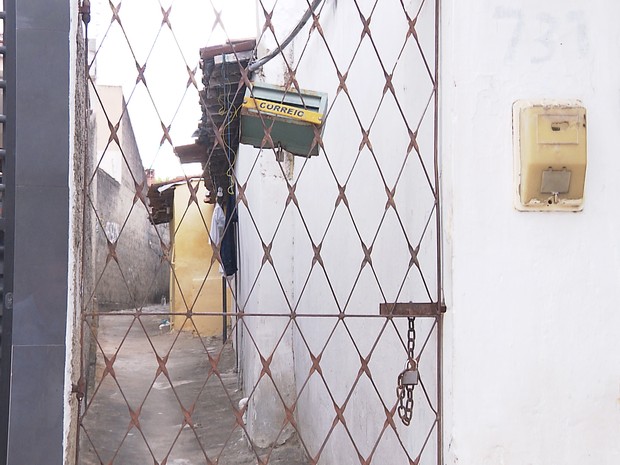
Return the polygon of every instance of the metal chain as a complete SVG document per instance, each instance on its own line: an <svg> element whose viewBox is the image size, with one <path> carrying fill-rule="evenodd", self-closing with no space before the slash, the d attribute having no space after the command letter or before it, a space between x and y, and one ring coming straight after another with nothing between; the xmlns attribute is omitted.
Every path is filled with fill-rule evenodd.
<svg viewBox="0 0 620 465"><path fill-rule="evenodd" d="M417 362L415 359L415 345L416 339L415 322L415 318L408 318L407 348L408 358L407 368L400 373L398 377L397 393L398 403L398 413L401 420L405 426L409 425L412 419L414 402L413 393L415 384L409 382L405 385L404 378L406 373L415 370L417 375Z"/></svg>
<svg viewBox="0 0 620 465"><path fill-rule="evenodd" d="M409 358L408 362L410 366L415 359L415 345L416 339L415 322L415 318L408 318L408 339L407 343L408 353L408 358Z"/></svg>

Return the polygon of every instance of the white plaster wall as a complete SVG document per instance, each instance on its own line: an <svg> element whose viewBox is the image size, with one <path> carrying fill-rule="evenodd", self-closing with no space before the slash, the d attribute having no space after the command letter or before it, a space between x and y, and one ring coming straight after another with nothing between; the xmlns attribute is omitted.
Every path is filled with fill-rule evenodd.
<svg viewBox="0 0 620 465"><path fill-rule="evenodd" d="M243 339L241 358L243 377L244 396L249 397L247 415L247 430L254 444L260 447L267 447L275 443L282 443L291 436L291 427L282 428L285 415L284 405L291 406L294 401L294 381L292 339L288 317L268 316L257 316L273 314L286 315L290 312L292 263L291 249L292 239L290 232L291 217L284 218L278 228L284 207L285 196L281 190L286 189L284 178L279 176L276 163L272 158L259 156L254 149L241 147L237 164L237 179L248 187L245 193L249 205L240 204L239 211L239 283L237 300L240 310L253 315L244 317L238 323ZM271 255L274 267L267 261L263 262L263 244L272 244ZM271 358L269 366L271 377L264 375L260 377L263 366L261 357L265 360Z"/></svg>
<svg viewBox="0 0 620 465"><path fill-rule="evenodd" d="M262 447L285 443L293 433L292 426L283 424L286 416L285 407L291 408L295 400L294 359L292 343L292 330L288 316L293 304L293 261L292 250L294 241L292 230L293 219L290 213L283 213L288 192L285 170L275 161L273 150L260 151L250 146L241 144L236 164L236 175L238 183L245 186L247 203L239 204L239 281L237 301L240 310L253 315L245 317L238 323L241 334L241 366L244 394L249 399L246 416L248 433L254 445ZM264 80L265 73L270 76L269 83L283 83L285 68L274 59L256 74L255 79ZM288 14L292 5L285 4L274 13L272 20L280 43L283 39L280 35L288 33ZM259 57L277 47L273 34L267 32L260 44ZM263 367L262 358L270 361L269 368L271 376L261 374ZM265 260L263 245L272 247L270 253L273 263ZM257 14L259 25L265 23L261 8L257 3ZM275 314L284 316L258 316Z"/></svg>
<svg viewBox="0 0 620 465"><path fill-rule="evenodd" d="M479 465L620 464L620 316L618 312L620 257L620 218L614 204L620 193L620 164L615 139L620 121L620 67L617 60L620 38L617 20L620 3L567 0L508 2L498 0L460 1L443 0L442 154L443 158L446 249L448 313L446 331L446 463ZM588 165L584 210L580 213L519 213L513 207L511 104L521 98L581 99L588 111Z"/></svg>

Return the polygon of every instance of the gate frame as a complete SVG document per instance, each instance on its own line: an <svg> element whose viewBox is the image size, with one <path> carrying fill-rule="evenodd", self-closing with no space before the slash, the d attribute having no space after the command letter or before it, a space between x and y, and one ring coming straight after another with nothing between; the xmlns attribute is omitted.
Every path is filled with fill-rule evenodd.
<svg viewBox="0 0 620 465"><path fill-rule="evenodd" d="M430 305L435 306L435 314L432 318L436 320L437 341L436 345L437 368L436 380L437 384L437 417L436 421L437 435L437 464L442 465L444 460L443 401L443 315L445 308L443 301L443 256L442 252L443 240L441 198L439 137L440 127L440 56L441 46L440 42L441 34L440 28L441 24L441 0L434 0L435 12L435 39L434 56L435 60L434 69L434 116L434 142L433 151L435 202L435 220L437 240L436 248L437 300Z"/></svg>

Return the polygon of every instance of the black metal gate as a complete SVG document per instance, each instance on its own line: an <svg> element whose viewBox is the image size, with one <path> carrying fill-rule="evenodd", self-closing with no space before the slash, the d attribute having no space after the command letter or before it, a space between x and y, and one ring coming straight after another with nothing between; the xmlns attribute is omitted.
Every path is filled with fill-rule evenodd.
<svg viewBox="0 0 620 465"><path fill-rule="evenodd" d="M184 2L165 0L82 1L89 89L84 125L90 145L84 180L80 381L74 387L80 404L77 464L396 464L442 464L441 403L442 291L438 121L439 0L281 0ZM183 116L195 111L199 122L189 130ZM193 36L204 37L191 55L186 52ZM103 81L117 75L118 87Z"/></svg>
<svg viewBox="0 0 620 465"><path fill-rule="evenodd" d="M4 244L13 242L10 225L13 193L10 186L14 183L9 182L9 192L7 192L7 179L13 179L12 173L14 169L11 165L11 160L7 158L7 144L5 140L7 117L5 110L7 103L6 95L7 89L5 77L5 64L6 48L4 40L6 13L4 3L0 15L2 26L0 45L0 95L0 313L0 409L2 420L0 424L0 457L4 457L6 453L6 443L8 432L8 407L9 387L8 376L10 372L11 328L10 314L5 312L5 308L12 308L12 293L5 294L5 289L12 289L12 247L6 248Z"/></svg>

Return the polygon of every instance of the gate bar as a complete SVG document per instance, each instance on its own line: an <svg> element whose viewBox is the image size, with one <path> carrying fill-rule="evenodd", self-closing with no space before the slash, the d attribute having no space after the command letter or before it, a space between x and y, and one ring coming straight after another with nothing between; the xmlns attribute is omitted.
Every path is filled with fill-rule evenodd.
<svg viewBox="0 0 620 465"><path fill-rule="evenodd" d="M385 316L397 316L420 317L436 317L445 312L446 308L443 304L431 302L432 303L416 303L411 302L407 303L384 303L380 304L380 315Z"/></svg>
<svg viewBox="0 0 620 465"><path fill-rule="evenodd" d="M4 24L3 30L4 34L0 43L0 54L2 62L0 68L2 75L0 82L2 109L0 116L3 132L0 141L0 168L2 188L0 200L0 260L2 267L0 275L0 464L5 464L7 459L7 449L8 431L11 358L12 299L13 279L13 244L14 190L14 159L7 155L13 153L13 136L9 133L13 130L14 122L14 96L6 92L11 89L7 84L7 74L12 75L14 67L12 61L15 53L7 53L6 42L14 52L14 36L13 25L14 21L7 19L7 11L0 11L0 19ZM11 2L5 0L4 8L11 8Z"/></svg>

